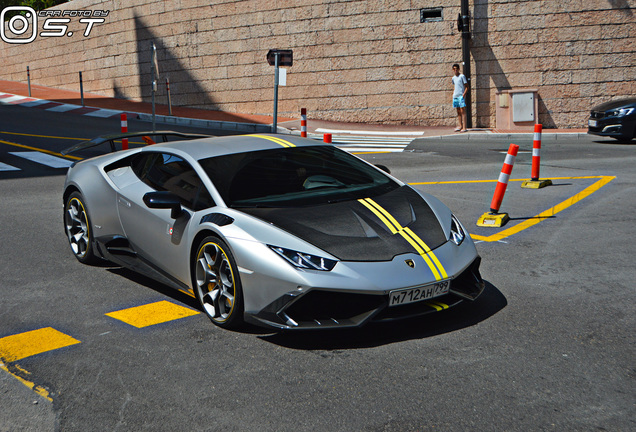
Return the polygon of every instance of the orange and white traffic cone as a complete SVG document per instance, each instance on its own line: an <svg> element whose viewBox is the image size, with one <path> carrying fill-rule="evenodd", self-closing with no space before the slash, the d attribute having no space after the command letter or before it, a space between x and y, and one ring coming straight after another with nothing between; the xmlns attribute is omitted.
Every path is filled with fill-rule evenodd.
<svg viewBox="0 0 636 432"><path fill-rule="evenodd" d="M524 181L521 186L523 188L537 189L552 185L552 181L548 179L541 180L539 179L540 165L540 156L542 132L542 124L535 124L532 156L531 181Z"/></svg>
<svg viewBox="0 0 636 432"><path fill-rule="evenodd" d="M510 144L508 152L501 171L498 180L490 207L490 212L483 214L477 222L477 226L490 227L500 227L506 224L509 219L508 213L499 213L501 205L509 180L519 148L519 146L515 144Z"/></svg>

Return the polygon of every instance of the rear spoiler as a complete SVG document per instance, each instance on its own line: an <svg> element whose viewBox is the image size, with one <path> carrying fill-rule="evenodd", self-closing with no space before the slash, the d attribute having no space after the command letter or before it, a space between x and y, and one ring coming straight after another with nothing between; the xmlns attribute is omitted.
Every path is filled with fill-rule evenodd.
<svg viewBox="0 0 636 432"><path fill-rule="evenodd" d="M116 152L115 142L125 138L132 138L141 137L146 143L151 144L156 141L149 137L159 137L163 140L158 142L168 142L170 136L178 139L187 140L212 137L209 135L184 133L172 131L157 131L153 132L148 131L144 132L122 133L118 134L104 135L85 141L79 143L61 151L60 155L67 155L74 152L98 146L107 142L110 146L111 152Z"/></svg>

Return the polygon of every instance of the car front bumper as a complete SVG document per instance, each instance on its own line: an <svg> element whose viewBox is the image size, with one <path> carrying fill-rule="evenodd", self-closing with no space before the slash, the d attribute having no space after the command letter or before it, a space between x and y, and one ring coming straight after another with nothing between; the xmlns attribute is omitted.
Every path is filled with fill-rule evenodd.
<svg viewBox="0 0 636 432"><path fill-rule="evenodd" d="M483 292L485 284L479 272L481 259L478 255L462 272L450 278L451 288L447 294L413 303L396 306L389 306L389 291L365 292L324 288L296 289L286 293L256 313L246 315L246 320L259 325L283 329L320 329L338 327L358 327L371 322L389 321L414 317L444 310L461 303L465 299L474 300Z"/></svg>

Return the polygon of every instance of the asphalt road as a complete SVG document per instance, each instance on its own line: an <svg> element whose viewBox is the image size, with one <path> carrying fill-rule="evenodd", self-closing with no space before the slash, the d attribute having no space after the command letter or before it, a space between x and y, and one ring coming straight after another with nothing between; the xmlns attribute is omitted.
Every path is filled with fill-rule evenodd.
<svg viewBox="0 0 636 432"><path fill-rule="evenodd" d="M636 146L588 138L543 142L541 178L552 178L555 185L539 190L521 189L519 179L529 177L531 141L523 142L502 207L513 219L503 228L476 227L476 219L487 211L508 142L425 140L404 153L366 154L365 159L388 166L395 176L441 198L477 239L487 290L476 302L417 319L356 330L281 334L253 327L237 333L217 328L203 315L191 298L121 268L83 266L74 259L63 233L61 191L66 169L45 167L12 153L28 150L0 142L0 161L21 171L0 171L0 249L1 269L0 346L9 337L50 328L77 341L67 346L5 363L0 373L0 431L173 430L212 431L319 431L592 430L636 430L634 245ZM88 137L118 129L118 122L0 106L0 140L59 152L71 141L52 137ZM104 314L164 300L198 313L139 329Z"/></svg>

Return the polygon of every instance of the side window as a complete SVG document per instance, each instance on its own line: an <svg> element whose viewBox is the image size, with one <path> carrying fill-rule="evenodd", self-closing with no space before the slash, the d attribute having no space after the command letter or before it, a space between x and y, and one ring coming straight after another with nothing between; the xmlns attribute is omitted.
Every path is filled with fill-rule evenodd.
<svg viewBox="0 0 636 432"><path fill-rule="evenodd" d="M211 207L215 204L200 178L191 166L180 157L168 153L150 152L144 152L137 155L131 162L131 167L139 179L155 190L172 192L180 198L183 206L195 211Z"/></svg>

